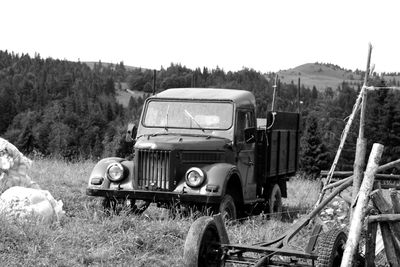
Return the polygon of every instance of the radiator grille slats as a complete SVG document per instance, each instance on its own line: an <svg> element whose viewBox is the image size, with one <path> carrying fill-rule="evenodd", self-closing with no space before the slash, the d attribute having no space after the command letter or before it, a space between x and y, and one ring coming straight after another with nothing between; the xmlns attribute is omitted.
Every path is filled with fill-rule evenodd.
<svg viewBox="0 0 400 267"><path fill-rule="evenodd" d="M142 150L138 150L138 187L141 189L155 189L170 190L170 174L169 170L170 160L170 156L171 152L163 150L144 150L140 149Z"/></svg>

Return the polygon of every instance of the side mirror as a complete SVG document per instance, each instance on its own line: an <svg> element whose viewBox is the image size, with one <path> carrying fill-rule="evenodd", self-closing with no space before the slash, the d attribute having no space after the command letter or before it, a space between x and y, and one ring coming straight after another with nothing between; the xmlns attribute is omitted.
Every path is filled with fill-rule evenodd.
<svg viewBox="0 0 400 267"><path fill-rule="evenodd" d="M133 123L129 123L127 129L125 141L129 143L132 143L136 137L137 131L136 125Z"/></svg>
<svg viewBox="0 0 400 267"><path fill-rule="evenodd" d="M244 130L245 142L249 144L251 143L255 143L256 139L256 128L254 127L249 127Z"/></svg>

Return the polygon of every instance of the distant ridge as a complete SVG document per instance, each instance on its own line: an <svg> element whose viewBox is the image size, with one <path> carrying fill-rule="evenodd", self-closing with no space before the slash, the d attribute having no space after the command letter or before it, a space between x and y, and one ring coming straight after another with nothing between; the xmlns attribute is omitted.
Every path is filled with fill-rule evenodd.
<svg viewBox="0 0 400 267"><path fill-rule="evenodd" d="M91 61L87 61L89 62L81 62L87 65L92 69L93 69L95 64L97 64L101 63L103 67L107 67L110 66L115 67L115 66L120 63L112 63L102 62L96 61L98 62ZM143 69L144 71L144 68L130 66L124 65L125 69L128 71L130 71L138 69Z"/></svg>
<svg viewBox="0 0 400 267"><path fill-rule="evenodd" d="M296 85L299 77L302 85L306 87L312 88L314 86L320 91L324 91L327 87L331 87L335 91L343 82L347 82L350 86L357 87L358 85L362 86L362 72L358 70L354 71L344 69L336 65L331 64L319 63L307 63L287 70L282 70L277 73L281 82L287 83L291 83L293 81Z"/></svg>

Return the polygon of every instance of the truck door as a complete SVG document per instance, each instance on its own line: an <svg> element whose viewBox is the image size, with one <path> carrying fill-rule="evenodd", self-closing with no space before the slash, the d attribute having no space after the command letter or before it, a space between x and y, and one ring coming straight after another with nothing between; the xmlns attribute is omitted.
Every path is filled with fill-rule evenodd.
<svg viewBox="0 0 400 267"><path fill-rule="evenodd" d="M243 192L245 201L246 200L256 199L256 182L254 177L255 147L255 143L246 143L245 138L244 129L251 127L255 127L254 111L246 109L238 109L236 116L235 138L236 148L236 162L242 178L242 184L244 188Z"/></svg>

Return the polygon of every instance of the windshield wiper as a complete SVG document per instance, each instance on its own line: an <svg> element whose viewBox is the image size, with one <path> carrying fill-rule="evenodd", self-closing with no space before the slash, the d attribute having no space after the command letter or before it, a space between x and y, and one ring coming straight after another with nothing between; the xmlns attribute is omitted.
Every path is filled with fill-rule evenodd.
<svg viewBox="0 0 400 267"><path fill-rule="evenodd" d="M164 126L165 131L168 131L168 124L169 114L169 110L170 106L168 105L166 113L166 124Z"/></svg>
<svg viewBox="0 0 400 267"><path fill-rule="evenodd" d="M190 113L185 109L184 111L187 116L197 124L200 129L204 132L205 132L205 131L202 126L198 123Z"/></svg>

